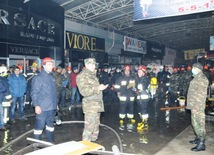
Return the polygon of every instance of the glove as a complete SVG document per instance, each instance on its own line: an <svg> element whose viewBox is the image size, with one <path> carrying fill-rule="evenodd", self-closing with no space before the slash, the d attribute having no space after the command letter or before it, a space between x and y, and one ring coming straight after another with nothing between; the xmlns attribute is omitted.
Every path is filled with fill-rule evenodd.
<svg viewBox="0 0 214 155"><path fill-rule="evenodd" d="M129 89L135 86L135 83L129 83L127 87L127 89Z"/></svg>

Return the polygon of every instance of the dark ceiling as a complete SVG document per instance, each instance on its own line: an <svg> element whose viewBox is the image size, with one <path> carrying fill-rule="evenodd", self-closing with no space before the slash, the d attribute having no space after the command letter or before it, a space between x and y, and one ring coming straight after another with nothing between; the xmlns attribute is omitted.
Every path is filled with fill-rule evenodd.
<svg viewBox="0 0 214 155"><path fill-rule="evenodd" d="M158 20L154 20L147 22L133 22L134 6L134 0L51 0L57 3L65 9L65 18L72 21L107 30L113 30L122 32L125 35L130 35L137 38L144 38L148 40L157 42L165 45L169 47L181 50L185 50L201 48L209 49L209 36L214 35L214 18L212 12L203 13L199 14L195 14L187 16L174 17Z"/></svg>

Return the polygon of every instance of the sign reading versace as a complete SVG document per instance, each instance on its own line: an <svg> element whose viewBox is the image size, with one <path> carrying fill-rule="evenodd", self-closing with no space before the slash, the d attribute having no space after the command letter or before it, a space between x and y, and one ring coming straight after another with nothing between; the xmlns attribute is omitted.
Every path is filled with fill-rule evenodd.
<svg viewBox="0 0 214 155"><path fill-rule="evenodd" d="M67 31L66 34L66 48L69 49L81 50L88 51L103 51L104 53L105 49L105 40L100 38L89 36L81 34L70 32Z"/></svg>
<svg viewBox="0 0 214 155"><path fill-rule="evenodd" d="M0 28L2 32L0 35L0 38L5 38L15 40L22 40L25 42L30 42L36 44L51 45L58 46L56 45L60 43L59 38L61 38L60 33L61 29L59 23L57 23L51 20L32 13L15 8L7 6L8 7L2 6L0 4Z"/></svg>
<svg viewBox="0 0 214 155"><path fill-rule="evenodd" d="M38 56L40 51L39 52L39 48L35 47L27 46L14 45L12 44L7 46L10 48L8 50L10 54L26 55L29 55Z"/></svg>

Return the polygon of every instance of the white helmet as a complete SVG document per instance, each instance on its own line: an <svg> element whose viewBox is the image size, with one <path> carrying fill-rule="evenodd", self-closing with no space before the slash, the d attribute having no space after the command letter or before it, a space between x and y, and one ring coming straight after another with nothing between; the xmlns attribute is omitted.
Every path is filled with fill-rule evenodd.
<svg viewBox="0 0 214 155"><path fill-rule="evenodd" d="M0 75L4 75L7 74L7 68L4 66L0 66Z"/></svg>

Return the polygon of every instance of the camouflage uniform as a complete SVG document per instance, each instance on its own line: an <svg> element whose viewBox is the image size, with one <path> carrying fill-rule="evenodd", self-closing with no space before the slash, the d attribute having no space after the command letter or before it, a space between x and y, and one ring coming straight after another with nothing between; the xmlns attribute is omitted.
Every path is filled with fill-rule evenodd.
<svg viewBox="0 0 214 155"><path fill-rule="evenodd" d="M169 102L170 106L178 106L177 99L178 98L179 86L180 85L179 80L180 74L176 72L174 72L173 74L172 72L170 79L169 84L170 82L169 91Z"/></svg>
<svg viewBox="0 0 214 155"><path fill-rule="evenodd" d="M190 82L192 79L192 75L191 71L187 71L185 72L181 72L180 75L181 73L179 81L180 85L179 91L181 95L186 97Z"/></svg>
<svg viewBox="0 0 214 155"><path fill-rule="evenodd" d="M191 118L193 128L197 137L197 139L204 140L205 140L205 110L204 112L206 103L205 105L207 95L208 81L207 77L201 72L200 72L194 76L190 83L187 96L187 106L186 108L191 110L192 113Z"/></svg>
<svg viewBox="0 0 214 155"><path fill-rule="evenodd" d="M103 112L104 112L104 107L102 97L102 91L98 90L98 88L100 84L98 78L96 77L96 73L91 71L86 68L79 73L77 77L77 85L82 96L83 96L82 105L83 111L85 115L84 119L85 119L84 129L82 137L83 140L94 141L96 141L98 137L99 131L100 117L100 113ZM95 63L95 60L91 58L87 58L89 59L85 59L85 63Z"/></svg>

